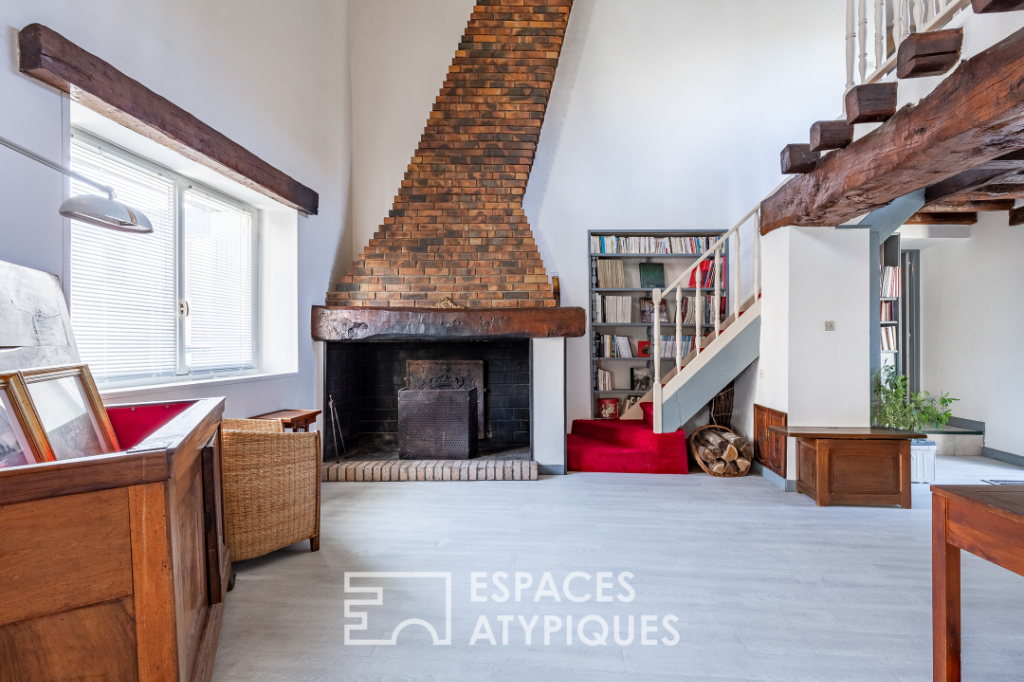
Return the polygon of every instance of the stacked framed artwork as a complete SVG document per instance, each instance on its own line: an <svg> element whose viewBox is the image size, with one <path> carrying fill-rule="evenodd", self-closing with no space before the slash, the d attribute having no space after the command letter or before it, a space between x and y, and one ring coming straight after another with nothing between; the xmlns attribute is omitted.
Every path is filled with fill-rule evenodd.
<svg viewBox="0 0 1024 682"><path fill-rule="evenodd" d="M72 459L95 455L118 452L119 445L88 367L82 364L42 368L0 374L0 468Z"/></svg>

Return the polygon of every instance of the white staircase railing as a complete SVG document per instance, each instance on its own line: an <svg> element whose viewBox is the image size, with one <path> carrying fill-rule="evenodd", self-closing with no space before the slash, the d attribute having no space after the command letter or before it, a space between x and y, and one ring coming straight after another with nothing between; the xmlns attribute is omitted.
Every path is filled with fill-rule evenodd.
<svg viewBox="0 0 1024 682"><path fill-rule="evenodd" d="M741 289L742 280L741 228L749 223L753 223L753 257L752 261L753 303L759 299L761 276L760 239L760 203L733 227L712 244L710 248L698 257L680 276L664 289L654 289L653 294L653 337L652 341L654 369L653 396L655 433L661 433L664 400L661 367L664 351L662 345L662 323L660 318L661 302L675 292L675 366L677 375L683 368L683 330L684 326L683 301L689 278L696 272L694 292L694 352L698 356L721 341L723 315L721 308L723 251L727 249L732 238L732 256L725 257L733 281L729 287L733 324L737 322L743 311ZM704 324L703 263L713 261L714 262L713 307L712 314L714 331L709 334L710 340L705 347Z"/></svg>
<svg viewBox="0 0 1024 682"><path fill-rule="evenodd" d="M869 11L868 0L847 0L846 33L847 73L844 94L856 85L855 74L859 75L860 84L877 83L896 67L897 56L900 45L913 32L931 32L945 27L956 14L971 5L971 0L871 0L873 6ZM888 19L890 8L893 19L890 25ZM874 68L868 72L869 61ZM890 38L893 49L889 52ZM869 22L869 12L873 14Z"/></svg>

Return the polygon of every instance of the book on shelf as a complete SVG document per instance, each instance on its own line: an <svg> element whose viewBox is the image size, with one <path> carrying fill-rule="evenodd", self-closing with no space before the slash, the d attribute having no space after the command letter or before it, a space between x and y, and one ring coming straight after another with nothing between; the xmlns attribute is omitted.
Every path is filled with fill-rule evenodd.
<svg viewBox="0 0 1024 682"><path fill-rule="evenodd" d="M892 322L897 321L895 315L895 301L881 301L881 322Z"/></svg>
<svg viewBox="0 0 1024 682"><path fill-rule="evenodd" d="M719 237L670 237L636 236L631 237L619 236L591 236L591 253L652 255L663 254L692 255L700 255L706 252Z"/></svg>
<svg viewBox="0 0 1024 682"><path fill-rule="evenodd" d="M609 391L614 390L613 383L613 377L612 372L598 368L597 373L597 391Z"/></svg>
<svg viewBox="0 0 1024 682"><path fill-rule="evenodd" d="M625 288L624 266L621 260L599 259L597 262L597 270L598 288Z"/></svg>
<svg viewBox="0 0 1024 682"><path fill-rule="evenodd" d="M898 351L898 331L896 327L891 326L881 328L881 350L886 351Z"/></svg>
<svg viewBox="0 0 1024 682"><path fill-rule="evenodd" d="M632 323L632 298L628 296L605 296L597 294L595 322L600 323Z"/></svg>
<svg viewBox="0 0 1024 682"><path fill-rule="evenodd" d="M683 325L696 325L696 297L692 296L683 299L682 304ZM714 320L713 312L714 306L714 295L706 295L701 297L703 298L703 325L714 325ZM723 295L720 299L720 320L724 320L727 316L727 298Z"/></svg>
<svg viewBox="0 0 1024 682"><path fill-rule="evenodd" d="M648 367L634 367L630 369L631 377L631 390L645 393L653 388L652 369Z"/></svg>
<svg viewBox="0 0 1024 682"><path fill-rule="evenodd" d="M653 324L653 319L654 305L653 298L648 297L639 299L640 317L641 324ZM669 314L667 301L663 299L660 305L660 322L669 323Z"/></svg>
<svg viewBox="0 0 1024 682"><path fill-rule="evenodd" d="M664 334L661 338L662 358L674 358L676 354L676 335L665 336ZM683 358L687 357L694 349L694 341L695 337L692 335L684 335L680 337L681 341L681 354Z"/></svg>
<svg viewBox="0 0 1024 682"><path fill-rule="evenodd" d="M710 259L701 262L698 268L695 268L691 273L689 287L694 289L697 285L698 277L698 269L700 272L700 287L706 289L714 289L715 285L716 269L714 259ZM727 279L726 258L724 254L721 260L722 269L721 282L724 289L726 287Z"/></svg>
<svg viewBox="0 0 1024 682"><path fill-rule="evenodd" d="M639 263L640 287L646 289L653 289L655 288L664 289L666 285L665 272L665 267L663 263Z"/></svg>
<svg viewBox="0 0 1024 682"><path fill-rule="evenodd" d="M901 287L900 268L895 266L884 266L882 270L881 283L881 297L886 298L899 298L901 295Z"/></svg>
<svg viewBox="0 0 1024 682"><path fill-rule="evenodd" d="M599 358L633 358L631 343L631 339L627 336L611 335L599 335L595 337L596 341L595 355Z"/></svg>

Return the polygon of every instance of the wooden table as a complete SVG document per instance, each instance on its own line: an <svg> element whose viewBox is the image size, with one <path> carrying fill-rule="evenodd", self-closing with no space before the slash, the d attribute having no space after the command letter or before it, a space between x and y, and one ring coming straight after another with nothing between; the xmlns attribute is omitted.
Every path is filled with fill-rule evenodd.
<svg viewBox="0 0 1024 682"><path fill-rule="evenodd" d="M812 427L771 426L770 430L783 436L797 438L797 490L815 500L818 506L842 504L881 506L898 505L906 509L911 507L910 445L911 439L924 438L924 434L893 429L864 428Z"/></svg>
<svg viewBox="0 0 1024 682"><path fill-rule="evenodd" d="M1024 485L1006 486L951 485L947 486L932 486L933 545L933 679L937 682L959 682L961 678L960 643L960 549L965 550L1024 577Z"/></svg>
<svg viewBox="0 0 1024 682"><path fill-rule="evenodd" d="M308 432L308 428L310 424L314 423L321 410L315 410L287 409L289 410L281 410L252 417L250 419L276 420L280 420L285 428L290 428L294 431Z"/></svg>

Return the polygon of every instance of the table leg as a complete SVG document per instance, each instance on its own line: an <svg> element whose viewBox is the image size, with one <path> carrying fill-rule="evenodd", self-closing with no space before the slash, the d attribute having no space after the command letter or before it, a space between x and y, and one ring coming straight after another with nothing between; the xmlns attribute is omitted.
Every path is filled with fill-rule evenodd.
<svg viewBox="0 0 1024 682"><path fill-rule="evenodd" d="M947 543L949 499L933 494L933 641L933 682L961 682L961 635L960 590L961 586L960 567L960 549Z"/></svg>

